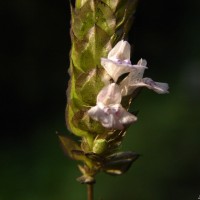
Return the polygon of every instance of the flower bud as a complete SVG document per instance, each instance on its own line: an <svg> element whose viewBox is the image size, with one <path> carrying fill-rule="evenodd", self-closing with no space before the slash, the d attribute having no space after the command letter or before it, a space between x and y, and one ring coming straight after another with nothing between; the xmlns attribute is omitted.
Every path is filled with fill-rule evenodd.
<svg viewBox="0 0 200 200"><path fill-rule="evenodd" d="M104 139L97 139L94 141L93 150L92 148L93 153L98 154L102 154L107 150L108 144L106 140Z"/></svg>

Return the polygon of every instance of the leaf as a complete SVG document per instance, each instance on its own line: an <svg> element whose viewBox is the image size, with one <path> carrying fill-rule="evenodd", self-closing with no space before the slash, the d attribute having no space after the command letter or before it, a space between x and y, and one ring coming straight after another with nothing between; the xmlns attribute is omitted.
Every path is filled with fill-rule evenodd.
<svg viewBox="0 0 200 200"><path fill-rule="evenodd" d="M80 151L81 149L79 145L74 141L70 138L57 132L56 134L57 134L61 143L63 149L66 155L67 155L71 158L76 160L79 158L75 156L77 155L72 152L73 150Z"/></svg>
<svg viewBox="0 0 200 200"><path fill-rule="evenodd" d="M86 156L92 160L96 162L100 163L104 162L104 158L101 156L92 152L88 152L90 153L86 153Z"/></svg>
<svg viewBox="0 0 200 200"><path fill-rule="evenodd" d="M88 166L91 166L91 161L85 156L84 152L83 152L78 144L70 138L65 135L63 135L57 132L58 137L59 139L64 152L64 153L72 159L81 161L85 162Z"/></svg>
<svg viewBox="0 0 200 200"><path fill-rule="evenodd" d="M130 167L135 160L138 159L139 156L140 155L134 152L128 151L130 152L122 152L116 153L112 155L107 158L108 159L105 163L103 167L103 170L107 173L113 175L120 175L126 172Z"/></svg>

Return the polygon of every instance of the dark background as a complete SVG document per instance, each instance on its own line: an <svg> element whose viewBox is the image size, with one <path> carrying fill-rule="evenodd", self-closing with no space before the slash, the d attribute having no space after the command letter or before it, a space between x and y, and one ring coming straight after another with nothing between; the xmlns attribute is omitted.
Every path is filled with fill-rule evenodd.
<svg viewBox="0 0 200 200"><path fill-rule="evenodd" d="M0 98L1 128L0 151L0 200L79 200L86 199L85 186L74 181L80 174L75 163L64 156L55 133L57 131L68 133L65 124L64 113L66 102L65 91L67 87L70 43L69 29L70 23L69 1L22 0L0 1L0 24L1 28L0 47L0 83L1 93ZM147 59L149 68L145 75L157 81L170 83L170 95L159 95L147 90L143 91L141 95L133 102L133 109L139 109L139 121L130 128L122 146L122 150L133 150L143 155L124 176L114 177L103 174L97 175L97 183L95 187L95 199L116 200L126 199L151 200L196 200L200 194L200 12L200 0L176 0L172 1L156 0L148 1L140 0L135 18L135 22L129 34L129 42L134 45L133 60L134 64L140 57Z"/></svg>

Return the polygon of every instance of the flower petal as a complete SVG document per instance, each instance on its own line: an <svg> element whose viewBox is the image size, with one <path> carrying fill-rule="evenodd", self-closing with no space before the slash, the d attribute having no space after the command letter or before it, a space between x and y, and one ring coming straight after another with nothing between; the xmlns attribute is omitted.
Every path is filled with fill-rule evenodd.
<svg viewBox="0 0 200 200"><path fill-rule="evenodd" d="M126 124L130 124L134 122L137 118L133 115L129 113L119 104L115 104L104 108L105 115L104 118L101 119L101 122L104 127L113 129L122 130L124 129L124 125Z"/></svg>
<svg viewBox="0 0 200 200"><path fill-rule="evenodd" d="M133 123L136 121L137 121L137 117L134 115L128 112L123 108L120 109L122 109L121 114L122 112L120 121L123 125L124 124L128 125Z"/></svg>
<svg viewBox="0 0 200 200"><path fill-rule="evenodd" d="M122 96L126 96L132 94L137 87L141 87L138 84L142 83L142 79L144 72L144 71L147 67L146 66L146 60L140 59L137 64L138 65L133 65L135 70L132 70L129 74L120 84L121 92Z"/></svg>
<svg viewBox="0 0 200 200"><path fill-rule="evenodd" d="M143 76L145 69L147 69L147 61L143 59L140 59L137 64L138 65L132 65L138 70L136 70L131 73L130 72L129 78L131 82L133 82L141 79Z"/></svg>
<svg viewBox="0 0 200 200"><path fill-rule="evenodd" d="M95 106L93 107L88 110L88 114L93 120L98 121L99 121L99 119L103 114L104 113L102 109L99 108L99 106Z"/></svg>
<svg viewBox="0 0 200 200"><path fill-rule="evenodd" d="M97 104L105 104L103 105L117 104L121 102L121 91L118 85L114 83L110 84L109 85L104 87L99 93L97 97Z"/></svg>
<svg viewBox="0 0 200 200"><path fill-rule="evenodd" d="M101 58L101 64L114 81L117 82L118 78L123 74L130 72L133 70L135 70L133 66L133 65L126 63L124 62L126 61L122 61L121 64L117 61L109 60L111 59Z"/></svg>
<svg viewBox="0 0 200 200"><path fill-rule="evenodd" d="M146 68L147 64L147 61L146 60L141 58L138 62L137 65L140 66L145 66Z"/></svg>
<svg viewBox="0 0 200 200"><path fill-rule="evenodd" d="M131 50L130 44L126 41L122 40L118 42L112 49L109 53L108 55L108 59L115 60L115 59L124 60L130 60L130 48Z"/></svg>
<svg viewBox="0 0 200 200"><path fill-rule="evenodd" d="M159 94L162 94L169 93L168 91L169 87L167 83L155 82L151 79L149 78L144 78L140 81L137 81L128 85L123 86L121 90L122 96L130 95L131 94L139 87L147 87L147 88L152 90Z"/></svg>
<svg viewBox="0 0 200 200"><path fill-rule="evenodd" d="M169 87L167 83L155 82L151 79L149 78L144 78L143 81L145 85L143 85L152 90L153 90L159 94L162 94L169 93L168 91Z"/></svg>
<svg viewBox="0 0 200 200"><path fill-rule="evenodd" d="M141 65L145 65L146 67L146 61L144 60L140 60L137 65L132 65L130 59L130 44L126 41L122 40L118 42L109 53L108 56L108 58L101 58L101 64L109 75L110 75L115 82L117 82L118 78L123 74L133 71L135 71L135 68L141 67Z"/></svg>
<svg viewBox="0 0 200 200"><path fill-rule="evenodd" d="M137 119L138 118L128 112L119 104L114 104L116 105L112 105L101 107L99 107L99 105L92 107L88 112L89 116L94 120L99 121L105 128L117 130L122 130L124 129L124 125L127 125L132 123L136 121Z"/></svg>

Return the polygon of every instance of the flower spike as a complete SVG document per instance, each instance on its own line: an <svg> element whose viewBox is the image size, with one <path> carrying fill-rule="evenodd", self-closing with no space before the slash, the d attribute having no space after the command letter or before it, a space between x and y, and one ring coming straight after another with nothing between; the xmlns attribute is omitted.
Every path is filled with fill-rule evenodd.
<svg viewBox="0 0 200 200"><path fill-rule="evenodd" d="M131 48L129 43L122 38L126 38L132 21L132 15L135 11L138 0L119 0L115 1L105 0L101 1L87 0L76 0L71 7L71 28L70 32L72 45L70 56L70 66L69 70L70 78L68 85L67 94L66 123L69 131L80 138L80 142L76 142L69 138L59 135L62 146L65 152L71 158L83 162L79 169L82 174L77 180L82 183L85 183L90 185L88 194L92 194L91 190L95 180L94 178L97 173L103 171L110 174L120 175L126 172L134 161L139 157L135 152L117 152L126 133L128 126L136 121L137 117L127 111L131 103L139 93L140 89L135 90L140 87L145 87L161 94L168 92L168 84L156 82L149 78L142 78L147 64L145 59L140 59L137 64L132 64L130 58L131 52Z"/></svg>

